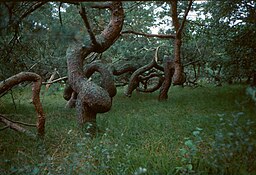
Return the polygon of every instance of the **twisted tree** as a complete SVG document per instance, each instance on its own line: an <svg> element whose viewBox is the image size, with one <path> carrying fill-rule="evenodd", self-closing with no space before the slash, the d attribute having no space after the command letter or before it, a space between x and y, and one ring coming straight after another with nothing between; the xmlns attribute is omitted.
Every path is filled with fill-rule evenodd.
<svg viewBox="0 0 256 175"><path fill-rule="evenodd" d="M129 97L131 96L133 91L138 88L139 91L148 92L153 92L153 91L158 89L157 86L158 87L160 83L155 87L152 88L153 89L147 89L147 84L149 79L155 77L159 77L159 82L163 82L162 81L162 77L161 74L158 73L154 70L159 70L163 71L163 67L159 66L157 62L158 60L158 56L157 56L159 48L158 46L155 53L155 56L150 63L136 70L132 75L129 82L127 90L125 93L125 95ZM145 89L143 90L139 88L139 83L141 83L145 85Z"/></svg>
<svg viewBox="0 0 256 175"><path fill-rule="evenodd" d="M125 94L126 96L131 97L132 93L135 89L138 91L148 93L153 92L159 89L160 87L159 101L166 100L168 97L168 91L171 85L175 70L175 65L174 60L169 57L165 57L163 60L163 66L159 65L157 61L159 60L158 55L159 47L157 47L156 50L154 58L150 63L136 70L131 76L127 90ZM158 81L153 87L149 87L150 80L157 77ZM143 84L144 89L139 87L140 83Z"/></svg>
<svg viewBox="0 0 256 175"><path fill-rule="evenodd" d="M165 100L168 98L167 94L171 84L171 82L175 85L182 85L185 81L185 76L181 60L181 56L182 36L182 32L184 28L187 17L188 14L191 8L193 1L194 0L189 0L188 5L184 13L184 17L180 23L178 11L178 0L174 0L169 2L171 6L170 14L172 19L172 23L174 28L174 34L148 34L140 32L130 30L126 31L123 31L122 34L134 34L143 36L148 37L155 37L163 39L174 39L174 54L173 58L169 58L165 60L164 73L164 79L165 79L163 83L160 91L159 100ZM147 69L147 70L151 69L146 66L142 68L136 72L134 72L134 76L131 77L130 84L127 91L126 95L130 96L132 91L138 87L138 83L140 80L140 76L137 76L141 73L139 71L145 72L144 71L143 69ZM148 65L149 67L152 65Z"/></svg>
<svg viewBox="0 0 256 175"><path fill-rule="evenodd" d="M72 96L77 97L76 102L76 106L78 114L78 121L80 125L90 122L95 123L96 119L96 114L106 112L110 110L112 103L112 98L115 94L114 89L108 90L108 87L102 87L89 80L87 76L91 75L94 71L98 71L105 72L103 75L107 75L105 70L101 68L94 65L90 67L84 72L83 68L85 58L93 52L100 53L104 52L107 49L117 40L120 35L121 30L123 25L124 17L124 13L121 2L112 2L108 3L101 3L97 5L90 6L94 8L109 9L111 13L111 18L109 24L100 34L95 36L90 26L90 24L87 18L85 8L81 6L80 12L79 12L85 24L87 31L89 34L89 38L83 38L78 40L74 40L67 50L66 55L67 59L68 71L68 80L71 87L75 94ZM82 41L88 41L85 43Z"/></svg>

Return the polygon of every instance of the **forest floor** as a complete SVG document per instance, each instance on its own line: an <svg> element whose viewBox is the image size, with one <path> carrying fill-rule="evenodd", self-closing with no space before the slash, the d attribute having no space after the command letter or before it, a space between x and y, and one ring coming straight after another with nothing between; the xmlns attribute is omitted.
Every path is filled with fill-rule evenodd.
<svg viewBox="0 0 256 175"><path fill-rule="evenodd" d="M254 104L245 94L246 85L225 85L221 87L215 87L208 85L196 88L183 87L170 87L169 98L166 102L158 102L158 92L150 94L145 94L134 92L131 98L124 96L124 88L118 88L118 95L114 97L112 109L107 113L97 115L97 122L99 130L93 138L78 127L76 117L76 109L64 109L66 102L62 97L63 89L55 85L42 95L42 101L46 117L46 134L44 140L34 139L10 129L0 130L0 174L137 174L226 174L251 174L256 173L256 152L255 147L256 123L256 109ZM14 103L9 93L0 98L0 115L9 116L13 120L17 120L29 123L36 123L36 117L34 108L30 101L31 94L28 88L14 88L12 95L15 100ZM36 134L35 129L27 128ZM5 127L0 122L0 128Z"/></svg>

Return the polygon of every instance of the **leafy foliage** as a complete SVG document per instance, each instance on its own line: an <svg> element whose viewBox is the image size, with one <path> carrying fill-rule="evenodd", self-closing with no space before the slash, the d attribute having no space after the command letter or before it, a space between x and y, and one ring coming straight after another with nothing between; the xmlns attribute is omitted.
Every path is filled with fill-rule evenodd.
<svg viewBox="0 0 256 175"><path fill-rule="evenodd" d="M186 141L184 143L184 147L180 149L180 154L182 166L176 168L178 174L202 174L206 173L211 174L250 174L255 172L256 161L255 148L256 139L255 122L249 119L243 118L244 114L242 111L237 113L233 113L231 119L226 118L225 114L218 114L219 118L219 123L217 123L215 132L214 137L208 135L211 139L202 136L202 129L198 128L192 133L194 137L190 138L186 138Z"/></svg>
<svg viewBox="0 0 256 175"><path fill-rule="evenodd" d="M255 55L255 47L256 49L255 40L256 36L255 29L256 25L254 15L255 17L255 2L247 0L239 0L235 1L230 1L220 2L210 1L199 6L204 8L204 14L206 15L206 19L199 22L205 26L198 29L199 32L196 35L206 47L202 49L201 52L205 52L205 48L208 50L203 59L207 62L207 67L214 71L218 68L217 73L219 77L226 81L232 82L233 80L245 78L250 78L255 70L255 57L252 55Z"/></svg>

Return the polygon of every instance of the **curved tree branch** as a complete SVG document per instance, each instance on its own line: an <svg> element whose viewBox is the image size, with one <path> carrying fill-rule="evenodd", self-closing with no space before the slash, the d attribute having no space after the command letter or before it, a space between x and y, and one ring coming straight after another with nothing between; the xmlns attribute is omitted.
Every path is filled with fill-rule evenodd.
<svg viewBox="0 0 256 175"><path fill-rule="evenodd" d="M100 73L102 77L102 81L100 86L106 90L111 98L115 96L117 92L116 89L114 82L113 75L107 68L104 64L100 63L92 63L85 66L88 68L86 68L84 73L87 78L90 78L94 72L98 72Z"/></svg>
<svg viewBox="0 0 256 175"><path fill-rule="evenodd" d="M146 84L147 82L146 86L147 86L150 78L157 77L158 79L157 85L156 83L153 87L148 88L148 87L145 89L144 87L144 89L139 87L135 89L138 90L136 91L147 93L151 93L159 89L161 86L164 80L164 79L161 75L157 74L151 74L150 76L144 77L142 78L145 79L146 79Z"/></svg>
<svg viewBox="0 0 256 175"><path fill-rule="evenodd" d="M40 101L40 92L41 88L42 80L40 76L34 73L30 72L22 72L20 73L15 75L1 82L0 83L0 94L4 93L9 90L14 86L22 82L27 81L31 81L33 82L32 87L32 101L35 107L35 109L37 113L37 128L39 136L43 136L45 131L45 115L43 111L42 105Z"/></svg>
<svg viewBox="0 0 256 175"><path fill-rule="evenodd" d="M129 84L125 93L126 96L131 97L133 91L138 87L139 87L139 83L141 82L143 78L141 76L143 73L153 68L158 68L162 67L157 64L158 56L159 47L157 47L155 55L150 63L138 69L134 72L130 78Z"/></svg>

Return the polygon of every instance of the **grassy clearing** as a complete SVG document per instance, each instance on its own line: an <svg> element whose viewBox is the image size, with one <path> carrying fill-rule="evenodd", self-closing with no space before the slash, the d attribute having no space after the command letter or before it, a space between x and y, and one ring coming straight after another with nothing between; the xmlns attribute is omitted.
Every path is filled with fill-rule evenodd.
<svg viewBox="0 0 256 175"><path fill-rule="evenodd" d="M32 140L24 135L8 129L0 132L0 170L1 174L9 174L13 173L20 174L144 174L174 174L178 167L184 168L177 174L188 174L190 173L205 174L217 172L202 163L197 168L194 164L195 158L203 159L204 155L202 151L208 144L200 144L192 139L194 131L201 128L200 133L200 139L204 139L207 143L214 140L214 134L220 123L220 116L226 120L234 117L231 115L243 111L242 120L250 119L255 121L255 106L248 99L245 95L245 86L241 85L231 85L233 86L213 87L207 86L194 89L177 87L172 87L169 94L169 99L165 102L157 102L158 93L146 94L133 93L132 97L128 98L123 95L123 88L118 89L118 94L114 99L111 111L105 114L99 114L97 120L100 131L93 140L78 128L76 120L76 110L64 109L65 103L61 91L54 93L49 91L43 95L43 106L47 115L46 134L44 141L36 140ZM23 90L16 89L14 94L17 110L15 111L10 95L6 95L0 99L0 113L6 115L14 114L12 119L25 121L30 123L35 122L35 113L32 104L29 103L30 94L27 89ZM186 154L183 155L180 151L185 148L190 151L190 157ZM188 144L188 138L191 138L192 146ZM249 170L244 172L245 167L240 171L248 174ZM192 155L194 160L189 160ZM185 155L185 160L181 158ZM253 138L251 141L255 143ZM192 149L194 145L196 149Z"/></svg>

